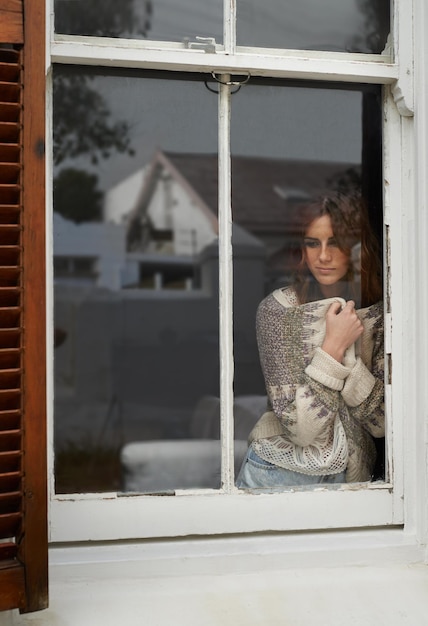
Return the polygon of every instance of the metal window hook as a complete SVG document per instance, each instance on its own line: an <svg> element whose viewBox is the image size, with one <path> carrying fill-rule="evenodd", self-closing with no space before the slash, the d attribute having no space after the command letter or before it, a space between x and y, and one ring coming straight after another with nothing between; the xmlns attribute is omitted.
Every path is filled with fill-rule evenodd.
<svg viewBox="0 0 428 626"><path fill-rule="evenodd" d="M211 74L213 78L217 83L228 86L237 87L234 91L231 91L231 95L235 94L240 90L243 85L247 84L251 77L251 74L249 74L242 80L235 80L221 81L221 75L218 76L213 70ZM218 95L219 91L214 89L207 83L209 82L205 81L205 85L208 90Z"/></svg>

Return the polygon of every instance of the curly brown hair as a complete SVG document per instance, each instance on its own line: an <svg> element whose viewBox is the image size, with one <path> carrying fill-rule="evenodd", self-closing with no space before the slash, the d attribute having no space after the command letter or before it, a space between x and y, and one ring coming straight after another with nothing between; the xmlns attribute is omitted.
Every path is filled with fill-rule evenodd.
<svg viewBox="0 0 428 626"><path fill-rule="evenodd" d="M303 240L309 226L314 220L325 215L330 217L335 238L339 247L349 258L349 268L341 285L341 294L346 300L353 299L358 307L368 306L382 299L382 268L381 257L378 243L369 222L367 207L362 197L358 194L346 195L339 192L331 195L320 198L301 207L299 214L299 220L301 228L302 253L301 258L296 270L294 285L299 301L301 304L324 298L319 285L310 272L307 266L303 249ZM360 279L352 261L353 251L359 256L360 274Z"/></svg>

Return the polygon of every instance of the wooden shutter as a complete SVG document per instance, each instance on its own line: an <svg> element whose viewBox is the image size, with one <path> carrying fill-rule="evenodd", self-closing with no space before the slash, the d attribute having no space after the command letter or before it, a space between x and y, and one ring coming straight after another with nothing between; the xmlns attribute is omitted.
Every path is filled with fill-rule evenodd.
<svg viewBox="0 0 428 626"><path fill-rule="evenodd" d="M44 0L0 0L0 611L16 608L26 612L47 607L46 439L45 323L44 178L44 121L45 117Z"/></svg>

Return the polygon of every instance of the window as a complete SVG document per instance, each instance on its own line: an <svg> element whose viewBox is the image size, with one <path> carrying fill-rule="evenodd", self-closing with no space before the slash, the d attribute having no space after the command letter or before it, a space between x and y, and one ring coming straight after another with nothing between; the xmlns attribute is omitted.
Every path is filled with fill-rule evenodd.
<svg viewBox="0 0 428 626"><path fill-rule="evenodd" d="M372 13L369 3L341 3L334 30L317 42L303 27L310 25L303 12L315 8L308 2L299 4L300 15L279 3L266 4L267 21L250 2L214 3L198 4L200 14L187 2L169 7L168 17L156 3L140 3L138 29L130 29L131 3L122 3L120 12L97 22L96 1L82 19L77 2L55 1L56 34L51 46L53 69L54 251L59 260L80 254L96 258L97 274L92 284L64 284L58 259L55 272L55 326L62 330L63 341L55 348L55 413L54 417L56 494L52 496L52 537L55 541L277 530L294 530L387 525L403 523L398 410L391 411L391 397L400 393L400 382L388 368L385 382L388 414L387 465L381 480L355 488L255 495L236 490L233 481L243 439L238 422L260 413L265 393L258 361L253 322L257 303L279 278L278 267L285 268L275 207L292 207L321 187L361 182L372 207L373 227L385 248L385 258L393 265L397 260L389 256L394 238L385 226L398 205L392 189L401 181L401 170L391 177L391 163L401 162L399 119L390 87L401 71L393 54L400 34L397 8L393 43L388 43L389 10ZM186 465L194 454L213 461L207 483L200 472L195 483L158 483L135 480L135 469L149 459L164 468L169 458L179 463L179 449ZM87 206L86 218L58 209L59 185L90 192L91 201L74 201L73 211ZM391 282L400 293L399 277L386 271L386 340L390 351L390 318L395 313ZM282 38L267 26L281 19L290 25L290 33L297 32L293 18L302 24L300 39ZM340 20L359 26L343 38ZM80 184L66 182L65 175L80 169ZM103 221L95 210L101 192ZM358 20L351 22L350 16L358 4ZM269 179L268 189L253 183ZM200 429L212 423L208 437ZM335 3L325 2L325 16ZM388 178L388 190L380 184Z"/></svg>

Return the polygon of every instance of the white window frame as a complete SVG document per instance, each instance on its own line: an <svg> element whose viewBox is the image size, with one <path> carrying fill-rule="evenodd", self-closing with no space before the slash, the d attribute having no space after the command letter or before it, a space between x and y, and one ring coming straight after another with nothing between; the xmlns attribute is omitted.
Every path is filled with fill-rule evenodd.
<svg viewBox="0 0 428 626"><path fill-rule="evenodd" d="M233 37L234 0L223 0L229 16L225 23L224 43L212 54L175 44L54 35L52 18L47 33L48 65L47 69L48 103L51 96L51 64L60 63L197 72L215 72L222 75L237 74L326 81L377 83L384 86L384 138L385 222L390 234L386 243L388 274L387 290L390 307L386 316L386 351L397 355L386 386L388 429L389 472L390 482L348 486L333 491L318 489L308 492L252 495L235 489L233 472L233 378L231 233L229 128L230 92L227 86L220 86L219 105L219 166L223 174L219 192L220 253L221 413L222 437L222 489L177 492L175 496L122 496L115 493L55 495L53 479L53 345L48 346L50 452L50 541L58 542L100 541L260 532L403 526L410 518L415 496L416 465L407 464L404 474L404 457L412 452L410 436L416 431L417 401L412 392L415 367L403 348L409 341L414 343L416 329L405 313L402 302L413 300L416 279L408 281L414 261L412 255L415 233L407 224L403 205L410 216L415 209L412 172L413 124L413 15L407 0L395 0L393 13L394 32L392 56L237 48ZM49 329L53 328L52 222L47 219L48 295ZM53 15L53 0L48 0L48 15ZM48 183L52 183L52 166L48 165ZM48 198L48 217L52 215L52 201ZM51 128L51 106L48 110L48 128ZM48 135L48 156L52 149L52 141ZM403 418L411 420L404 429Z"/></svg>

